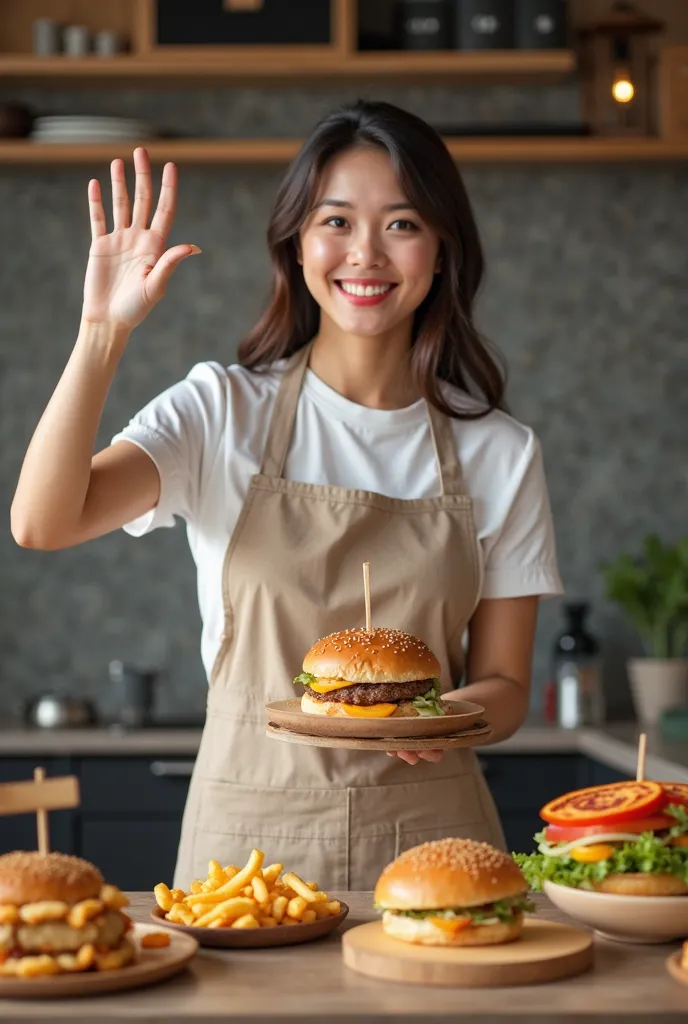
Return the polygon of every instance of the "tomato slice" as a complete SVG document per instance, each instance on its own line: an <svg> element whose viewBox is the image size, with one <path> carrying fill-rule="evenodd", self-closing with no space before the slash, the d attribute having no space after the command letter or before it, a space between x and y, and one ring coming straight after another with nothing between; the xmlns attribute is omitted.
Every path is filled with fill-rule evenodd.
<svg viewBox="0 0 688 1024"><path fill-rule="evenodd" d="M660 784L667 798L669 804L677 804L688 808L688 784L675 782L661 782Z"/></svg>
<svg viewBox="0 0 688 1024"><path fill-rule="evenodd" d="M666 797L661 785L654 781L630 781L590 787L568 793L546 804L540 811L540 816L550 824L563 826L576 825L614 824L647 817L666 804Z"/></svg>
<svg viewBox="0 0 688 1024"><path fill-rule="evenodd" d="M675 823L675 819L659 814L650 817L605 825L601 824L584 826L561 826L550 824L545 830L545 837L548 842L567 842L591 836L602 835L614 831L639 834L645 831L658 831L670 828Z"/></svg>

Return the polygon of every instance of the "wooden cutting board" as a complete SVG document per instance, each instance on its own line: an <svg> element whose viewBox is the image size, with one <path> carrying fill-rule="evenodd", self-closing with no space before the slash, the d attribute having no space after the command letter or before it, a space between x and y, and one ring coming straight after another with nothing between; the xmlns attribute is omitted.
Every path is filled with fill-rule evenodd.
<svg viewBox="0 0 688 1024"><path fill-rule="evenodd" d="M566 925L526 918L521 939L500 945L476 947L435 947L410 944L390 937L383 930L381 921L361 925L346 932L342 938L344 962L350 968L371 977L392 981L423 985L463 987L487 987L534 984L552 981L586 971L593 963L593 934Z"/></svg>
<svg viewBox="0 0 688 1024"><path fill-rule="evenodd" d="M437 749L444 750L471 747L487 743L492 735L492 728L484 722L479 722L460 733L426 738L401 738L397 739L340 737L325 735L310 735L294 732L268 721L265 733L270 737L284 742L328 748L359 750L397 751L402 750L419 751L429 749Z"/></svg>

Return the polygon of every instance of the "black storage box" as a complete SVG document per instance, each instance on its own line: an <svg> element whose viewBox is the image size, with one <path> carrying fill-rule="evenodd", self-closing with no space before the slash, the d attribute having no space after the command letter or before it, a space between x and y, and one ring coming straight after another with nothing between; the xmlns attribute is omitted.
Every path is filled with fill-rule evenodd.
<svg viewBox="0 0 688 1024"><path fill-rule="evenodd" d="M513 48L514 44L514 0L455 0L455 44L457 49L470 50L499 49Z"/></svg>
<svg viewBox="0 0 688 1024"><path fill-rule="evenodd" d="M284 0L265 0L253 10L231 9L231 5L223 0L157 0L156 46L235 46L240 45L273 46L328 45L331 41L331 0L296 0L288 3Z"/></svg>
<svg viewBox="0 0 688 1024"><path fill-rule="evenodd" d="M451 0L399 0L398 8L399 28L399 45L405 50L443 50L451 47Z"/></svg>
<svg viewBox="0 0 688 1024"><path fill-rule="evenodd" d="M523 49L541 49L564 48L567 43L567 7L566 0L516 0L515 23L516 47Z"/></svg>

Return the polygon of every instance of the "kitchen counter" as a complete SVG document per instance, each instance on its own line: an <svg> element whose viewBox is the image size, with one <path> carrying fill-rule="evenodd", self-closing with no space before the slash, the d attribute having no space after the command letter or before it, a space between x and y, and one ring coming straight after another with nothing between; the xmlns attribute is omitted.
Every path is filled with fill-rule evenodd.
<svg viewBox="0 0 688 1024"><path fill-rule="evenodd" d="M0 728L0 756L142 756L194 757L199 747L201 733L200 729L172 729L158 728L131 730L97 728L57 731L17 728ZM565 730L545 725L527 724L506 741L481 747L480 754L532 754L555 753L584 754L605 765L633 776L636 770L638 725L633 723L606 726L599 729ZM646 777L688 783L688 744L665 739L659 731L650 729L648 733Z"/></svg>
<svg viewBox="0 0 688 1024"><path fill-rule="evenodd" d="M432 988L378 981L360 975L344 967L338 933L317 943L280 949L230 951L202 949L183 974L151 988L87 999L71 999L49 1003L0 1000L0 1017L46 1023L58 1020L96 1020L110 1022L163 1021L167 1024L227 1020L239 1024L273 1021L331 1020L337 1024L380 1022L399 1024L412 1021L425 1023L469 1019L487 1024L511 1024L535 1020L542 1024L580 1024L582 1018L594 1024L648 1020L669 1024L684 1023L688 1012L688 989L669 976L663 962L680 944L645 946L596 940L595 963L591 971L574 978L537 986L485 989ZM352 909L344 929L375 918L369 893L340 894ZM152 894L132 895L132 917L149 922ZM569 921L541 895L537 899L542 917L560 921Z"/></svg>

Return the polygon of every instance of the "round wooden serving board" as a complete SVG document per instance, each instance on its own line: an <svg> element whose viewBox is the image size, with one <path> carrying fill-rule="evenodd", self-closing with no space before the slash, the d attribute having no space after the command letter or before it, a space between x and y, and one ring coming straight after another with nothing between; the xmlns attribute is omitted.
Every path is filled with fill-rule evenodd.
<svg viewBox="0 0 688 1024"><path fill-rule="evenodd" d="M266 728L266 735L284 742L321 747L360 750L397 751L403 750L416 751L431 749L443 750L476 746L487 742L492 734L492 727L482 721L462 732L451 735L421 738L400 738L396 739L374 738L350 738L321 735L310 735L294 732L269 721Z"/></svg>
<svg viewBox="0 0 688 1024"><path fill-rule="evenodd" d="M121 969L100 972L95 971L30 978L0 977L0 998L53 998L96 995L146 986L160 981L180 972L198 951L198 943L195 938L184 934L170 933L171 942L169 946L157 949L141 949L139 944L142 936L147 933L161 931L160 927L136 923L132 936L137 947L137 958L135 962Z"/></svg>
<svg viewBox="0 0 688 1024"><path fill-rule="evenodd" d="M688 986L688 972L681 966L682 952L679 950L670 955L665 962L668 971L674 979L683 984Z"/></svg>
<svg viewBox="0 0 688 1024"><path fill-rule="evenodd" d="M445 702L451 709L443 716L390 717L378 719L308 714L301 710L300 698L272 702L265 705L268 721L292 731L312 735L338 737L398 739L404 737L427 737L454 734L469 728L484 715L486 709L472 702L455 700Z"/></svg>
<svg viewBox="0 0 688 1024"><path fill-rule="evenodd" d="M590 933L565 925L528 918L525 922L522 938L500 945L477 947L438 947L415 945L392 938L384 933L381 920L350 929L342 936L344 963L349 967L368 976L391 981L431 986L484 987L527 985L552 981L582 972L591 966L593 959L593 939Z"/></svg>

